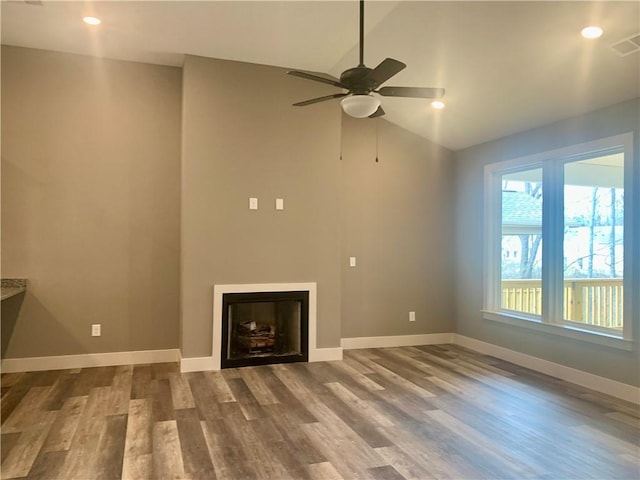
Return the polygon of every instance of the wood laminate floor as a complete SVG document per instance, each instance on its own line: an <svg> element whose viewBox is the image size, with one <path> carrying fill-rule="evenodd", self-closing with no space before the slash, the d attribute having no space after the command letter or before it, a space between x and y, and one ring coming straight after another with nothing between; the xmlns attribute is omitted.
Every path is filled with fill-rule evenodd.
<svg viewBox="0 0 640 480"><path fill-rule="evenodd" d="M345 351L345 361L280 365L180 374L177 364L138 365L2 375L1 430L2 478L55 479L321 479L640 479L638 406L455 346L444 345Z"/></svg>

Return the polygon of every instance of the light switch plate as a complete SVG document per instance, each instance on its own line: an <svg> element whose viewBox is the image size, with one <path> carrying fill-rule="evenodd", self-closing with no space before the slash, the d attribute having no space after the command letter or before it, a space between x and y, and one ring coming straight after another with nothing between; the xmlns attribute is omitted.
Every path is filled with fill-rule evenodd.
<svg viewBox="0 0 640 480"><path fill-rule="evenodd" d="M281 198L276 198L275 203L275 209L278 210L284 210L284 200Z"/></svg>
<svg viewBox="0 0 640 480"><path fill-rule="evenodd" d="M258 199L253 197L252 197L250 198L249 199L249 209L252 210L258 210Z"/></svg>
<svg viewBox="0 0 640 480"><path fill-rule="evenodd" d="M349 263L350 267L356 267L356 257L349 257Z"/></svg>

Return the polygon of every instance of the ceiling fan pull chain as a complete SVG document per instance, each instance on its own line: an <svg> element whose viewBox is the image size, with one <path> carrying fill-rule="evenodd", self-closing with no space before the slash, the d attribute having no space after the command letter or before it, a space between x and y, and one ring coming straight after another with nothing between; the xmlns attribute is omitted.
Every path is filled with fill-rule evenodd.
<svg viewBox="0 0 640 480"><path fill-rule="evenodd" d="M379 163L379 155L378 157L379 149L379 119L376 119L376 155L375 162L378 163Z"/></svg>
<svg viewBox="0 0 640 480"><path fill-rule="evenodd" d="M344 124L343 117L342 113L341 111L340 118L340 153L339 158L342 162L343 156L343 127L344 129L343 122Z"/></svg>

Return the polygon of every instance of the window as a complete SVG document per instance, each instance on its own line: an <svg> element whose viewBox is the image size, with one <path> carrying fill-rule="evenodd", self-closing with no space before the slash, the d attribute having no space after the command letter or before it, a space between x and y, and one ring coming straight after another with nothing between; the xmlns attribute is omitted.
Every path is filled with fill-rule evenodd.
<svg viewBox="0 0 640 480"><path fill-rule="evenodd" d="M625 256L625 245L635 247L625 239L625 223L630 224L631 210L625 190L631 188L632 134L626 134L538 155L485 166L485 318L537 328L600 343L615 344L617 339L630 339L630 303L626 298L632 287L624 274L630 270L629 251Z"/></svg>
<svg viewBox="0 0 640 480"><path fill-rule="evenodd" d="M623 243L624 227L624 152L614 152L579 161L564 163L564 234L563 241L564 275L563 319L583 325L612 329L619 332L623 331L623 271L624 247Z"/></svg>
<svg viewBox="0 0 640 480"><path fill-rule="evenodd" d="M542 168L534 168L501 174L501 231L503 260L501 266L501 308L531 314L540 315L542 302L541 266L542 252ZM518 255L509 256L510 251L521 253Z"/></svg>

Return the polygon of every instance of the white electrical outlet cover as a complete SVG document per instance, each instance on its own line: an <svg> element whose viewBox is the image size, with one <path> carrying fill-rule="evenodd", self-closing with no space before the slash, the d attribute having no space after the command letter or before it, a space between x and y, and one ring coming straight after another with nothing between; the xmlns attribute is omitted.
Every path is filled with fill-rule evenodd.
<svg viewBox="0 0 640 480"><path fill-rule="evenodd" d="M250 197L252 198L249 198L249 209L252 210L257 210L258 208L258 199L254 197Z"/></svg>

